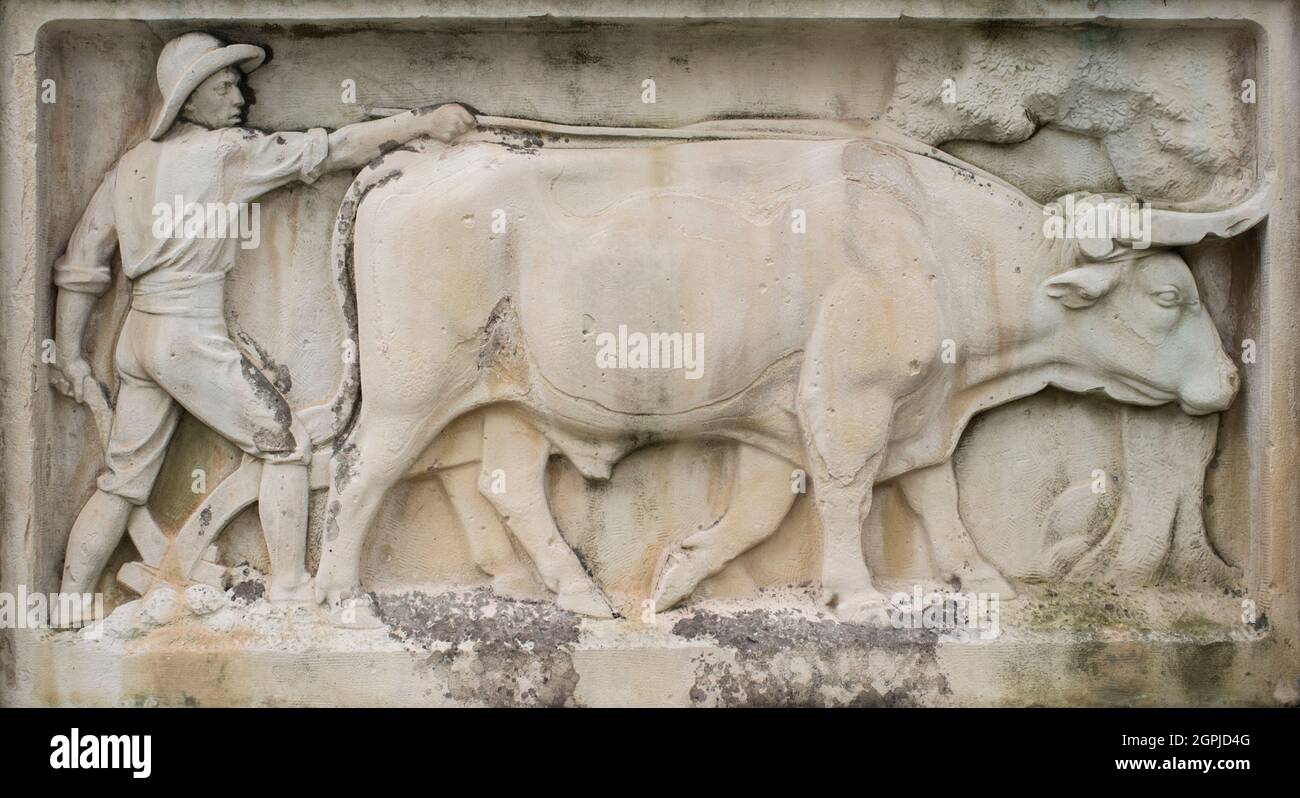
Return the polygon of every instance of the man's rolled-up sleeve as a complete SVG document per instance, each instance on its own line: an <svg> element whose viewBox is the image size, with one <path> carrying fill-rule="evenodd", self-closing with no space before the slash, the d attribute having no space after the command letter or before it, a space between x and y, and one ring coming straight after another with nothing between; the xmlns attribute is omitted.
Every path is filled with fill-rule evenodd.
<svg viewBox="0 0 1300 798"><path fill-rule="evenodd" d="M323 173L329 150L327 132L322 128L313 128L305 132L280 132L268 134L240 128L238 150L242 158L242 173L238 177L240 199L250 199L291 182L312 183Z"/></svg>
<svg viewBox="0 0 1300 798"><path fill-rule="evenodd" d="M113 196L116 174L114 169L104 178L74 230L64 254L54 263L54 282L61 290L102 295L111 285L111 263L117 240L113 206Z"/></svg>

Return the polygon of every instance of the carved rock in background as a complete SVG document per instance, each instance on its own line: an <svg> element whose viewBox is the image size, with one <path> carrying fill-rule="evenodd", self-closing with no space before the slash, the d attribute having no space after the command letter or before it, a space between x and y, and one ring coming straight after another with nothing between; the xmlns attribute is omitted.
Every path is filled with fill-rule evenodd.
<svg viewBox="0 0 1300 798"><path fill-rule="evenodd" d="M1230 584L1240 573L1225 565L1206 538L1202 511L1202 481L1213 450L1218 416L1190 417L1174 408L1112 408L1095 401L1050 393L1019 403L1012 413L989 414L973 425L956 457L959 482L963 485L962 512L979 547L992 562L1013 578L1049 582L1064 580L1137 586L1171 582Z"/></svg>
<svg viewBox="0 0 1300 798"><path fill-rule="evenodd" d="M1247 194L1253 184L1254 141L1249 107L1237 99L1243 80L1252 79L1253 42L1247 37L1233 37L1229 48L1214 31L1185 31L1176 39L1159 30L1122 30L1097 27L1072 30L995 29L917 29L910 32L903 48L887 118L906 132L936 146L962 139L1005 144L1024 142L1044 127L1053 127L1099 140L1124 187L1145 197L1189 203L1198 208L1220 207ZM948 103L936 88L952 80L955 102Z"/></svg>

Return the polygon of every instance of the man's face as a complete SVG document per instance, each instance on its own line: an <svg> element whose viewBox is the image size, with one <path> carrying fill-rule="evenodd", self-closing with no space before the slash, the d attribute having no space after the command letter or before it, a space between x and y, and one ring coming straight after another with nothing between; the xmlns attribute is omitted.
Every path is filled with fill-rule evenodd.
<svg viewBox="0 0 1300 798"><path fill-rule="evenodd" d="M210 76L193 91L181 111L181 118L209 129L237 126L242 124L245 102L240 86L241 73L232 65Z"/></svg>

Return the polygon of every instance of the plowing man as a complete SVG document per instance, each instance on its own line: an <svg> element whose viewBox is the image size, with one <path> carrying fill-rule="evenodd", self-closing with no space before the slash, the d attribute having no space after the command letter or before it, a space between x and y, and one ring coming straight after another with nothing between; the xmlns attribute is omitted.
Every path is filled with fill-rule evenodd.
<svg viewBox="0 0 1300 798"><path fill-rule="evenodd" d="M272 565L270 599L314 601L305 562L310 436L283 396L231 340L223 316L223 283L237 260L236 234L212 237L203 229L161 229L154 208L181 202L207 208L247 203L291 181L310 183L331 170L355 170L381 154L381 146L424 136L450 142L475 125L473 116L459 105L447 105L427 113L413 112L327 131L263 133L242 127L246 105L240 78L263 64L265 50L249 44L227 45L210 35L194 31L166 43L157 63L157 80L164 100L147 140L130 149L105 176L53 270L57 293L55 386L80 402L88 390L98 390L83 352L83 336L94 301L110 287L113 250L120 249L123 271L131 281L132 299L114 356L120 387L106 457L107 469L75 521L67 547L61 591L89 595L126 528L130 510L148 499L182 408L249 454L264 461L258 506Z"/></svg>

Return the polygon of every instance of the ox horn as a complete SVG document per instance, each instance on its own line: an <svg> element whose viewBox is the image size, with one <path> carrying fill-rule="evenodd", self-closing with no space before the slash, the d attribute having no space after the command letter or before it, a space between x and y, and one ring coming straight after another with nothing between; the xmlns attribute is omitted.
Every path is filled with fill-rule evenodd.
<svg viewBox="0 0 1300 798"><path fill-rule="evenodd" d="M1274 203L1278 183L1274 170L1265 171L1261 186L1253 195L1237 205L1222 210L1207 212L1194 212L1152 208L1150 220L1150 243L1159 246L1186 246L1198 243L1209 236L1226 239L1249 230L1266 217Z"/></svg>

